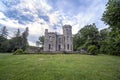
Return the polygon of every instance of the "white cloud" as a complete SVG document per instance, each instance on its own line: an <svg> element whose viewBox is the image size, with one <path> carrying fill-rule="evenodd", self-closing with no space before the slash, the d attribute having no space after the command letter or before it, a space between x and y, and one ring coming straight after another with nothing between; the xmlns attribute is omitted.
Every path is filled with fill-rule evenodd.
<svg viewBox="0 0 120 80"><path fill-rule="evenodd" d="M7 17L1 12L0 13L0 19L3 19Z"/></svg>
<svg viewBox="0 0 120 80"><path fill-rule="evenodd" d="M22 14L26 16L30 15L33 16L33 22L29 22L26 24L20 24L18 20L13 18L14 19L11 19L5 16L4 13L0 12L0 25L1 24L5 25L11 28L20 28L25 29L25 27L29 27L29 39L32 36L36 36L36 41L38 36L39 37L40 35L44 35L44 31L45 29L49 29L49 31L52 31L62 33L62 25L67 24L69 24L73 26L72 28L73 34L77 33L78 30L84 26L88 24L95 23L93 22L97 23L98 28L100 29L106 27L100 20L101 17L103 12L105 9L105 3L104 5L103 0L95 0L91 1L90 6L88 7L79 6L77 11L80 11L76 14L70 14L72 15L67 14L61 10L58 9L62 6L63 9L65 5L59 5L58 3L59 8L56 10L54 10L54 7L50 6L47 2L46 0L20 0L20 3L16 5L14 5L8 10L16 10L20 13L19 14ZM39 18L39 15L45 15L49 17L49 22L46 22L43 18ZM31 45L35 45L35 41L29 40L29 42ZM0 8L0 10L1 11L6 11L6 8L4 4L4 9ZM57 29L56 30L54 29L53 28L54 25L57 25ZM0 7L3 5L0 0ZM75 9L74 11L76 11ZM16 15L18 16L20 15ZM86 10L83 10L84 9ZM66 11L67 13L67 10Z"/></svg>

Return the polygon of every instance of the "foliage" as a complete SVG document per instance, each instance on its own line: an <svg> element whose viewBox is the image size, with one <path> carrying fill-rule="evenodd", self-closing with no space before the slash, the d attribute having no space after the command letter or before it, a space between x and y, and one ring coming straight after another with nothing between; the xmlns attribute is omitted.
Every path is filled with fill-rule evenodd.
<svg viewBox="0 0 120 80"><path fill-rule="evenodd" d="M110 33L109 37L110 35L109 45L108 45L110 53L110 54L115 55L120 55L120 49L119 51L120 47L119 44L120 46L120 0L109 0L106 6L107 6L106 9L106 10L103 15L102 19L108 26L109 24L109 28L111 29Z"/></svg>
<svg viewBox="0 0 120 80"><path fill-rule="evenodd" d="M109 0L106 6L106 11L103 13L102 20L103 21L108 25L109 25L109 28L107 28L100 30L100 33L97 29L95 25L96 24L88 25L87 25L80 30L79 31L78 33L73 36L73 44L74 44L73 46L74 50L78 50L82 49L87 50L88 48L90 48L88 47L93 45L97 47L97 51L99 51L99 53L105 54L120 55L120 0Z"/></svg>
<svg viewBox="0 0 120 80"><path fill-rule="evenodd" d="M22 37L14 37L9 40L10 46L10 50L14 51L21 48L22 49L23 49L22 46Z"/></svg>
<svg viewBox="0 0 120 80"><path fill-rule="evenodd" d="M40 36L39 39L41 45L43 46L44 42L44 36Z"/></svg>
<svg viewBox="0 0 120 80"><path fill-rule="evenodd" d="M38 41L36 41L36 46L39 46L40 44L41 48L43 48L44 42L44 36L40 36Z"/></svg>
<svg viewBox="0 0 120 80"><path fill-rule="evenodd" d="M106 6L107 6L106 9L106 10L103 15L102 19L105 23L109 25L110 27L111 28L115 30L120 30L120 0L109 0Z"/></svg>
<svg viewBox="0 0 120 80"><path fill-rule="evenodd" d="M97 29L95 24L93 23L94 24L87 25L80 30L79 29L78 33L73 36L73 46L74 50L78 50L83 49L87 51L88 46L93 45L97 45L95 46L99 47L98 40L99 42L99 33L98 29Z"/></svg>
<svg viewBox="0 0 120 80"><path fill-rule="evenodd" d="M105 54L109 54L110 53L109 48L110 46L108 41L100 41L100 53Z"/></svg>
<svg viewBox="0 0 120 80"><path fill-rule="evenodd" d="M93 55L97 55L98 51L97 47L94 45L90 45L89 47L88 45L88 50L89 54Z"/></svg>
<svg viewBox="0 0 120 80"><path fill-rule="evenodd" d="M17 32L16 32L14 37L11 37L11 39L7 39L7 32L8 34L7 29L5 25L1 30L0 37L0 52L12 52L18 50L16 49L21 49L26 50L26 49L28 45L27 39L28 35L28 28L26 28L26 30L21 34L20 35L20 31L18 28Z"/></svg>
<svg viewBox="0 0 120 80"><path fill-rule="evenodd" d="M24 51L22 49L18 49L12 54L15 55L24 54Z"/></svg>
<svg viewBox="0 0 120 80"><path fill-rule="evenodd" d="M9 49L9 42L5 37L1 36L0 37L0 52L7 52Z"/></svg>

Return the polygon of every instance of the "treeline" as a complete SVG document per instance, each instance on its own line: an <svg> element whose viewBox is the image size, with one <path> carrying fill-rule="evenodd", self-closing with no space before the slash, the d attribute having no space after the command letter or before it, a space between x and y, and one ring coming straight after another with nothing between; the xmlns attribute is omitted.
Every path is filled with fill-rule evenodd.
<svg viewBox="0 0 120 80"><path fill-rule="evenodd" d="M113 37L113 34L115 34L110 28L106 28L99 31L95 24L89 24L91 25L87 25L83 27L83 28L78 31L78 33L73 36L73 47L75 51L82 51L80 50L84 51L83 50L90 54L98 54L100 53L105 54L109 54L120 55L120 41L116 39L120 38L118 37ZM120 34L119 35L120 37Z"/></svg>
<svg viewBox="0 0 120 80"><path fill-rule="evenodd" d="M109 0L106 6L106 11L103 13L102 20L103 21L109 26L108 28L100 30L99 32L98 29L97 29L95 24L88 25L84 26L81 30L77 31L79 32L73 36L73 44L74 50L82 50L86 51L91 54L96 54L100 53L105 54L120 55L120 0Z"/></svg>
<svg viewBox="0 0 120 80"><path fill-rule="evenodd" d="M9 38L11 39L6 38L10 35L8 35L8 31L6 27L7 26L5 26L1 28L0 33L0 52L12 52L18 50L16 49L20 49L25 50L27 48L28 44L27 38L28 36L28 26L22 34L19 29L15 32L14 37Z"/></svg>

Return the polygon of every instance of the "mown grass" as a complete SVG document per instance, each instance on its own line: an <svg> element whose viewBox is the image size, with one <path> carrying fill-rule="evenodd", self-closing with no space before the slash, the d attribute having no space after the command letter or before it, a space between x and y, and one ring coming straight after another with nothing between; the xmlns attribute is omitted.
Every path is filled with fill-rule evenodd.
<svg viewBox="0 0 120 80"><path fill-rule="evenodd" d="M72 54L66 55L68 54L57 54L53 55L47 54L34 54L20 55L4 54L0 54L0 80L120 80L120 57L107 55L102 55L94 56L88 55Z"/></svg>

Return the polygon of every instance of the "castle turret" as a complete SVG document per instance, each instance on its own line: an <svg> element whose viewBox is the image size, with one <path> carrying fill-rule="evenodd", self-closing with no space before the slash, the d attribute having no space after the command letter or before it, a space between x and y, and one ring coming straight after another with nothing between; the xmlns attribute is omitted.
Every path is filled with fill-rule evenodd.
<svg viewBox="0 0 120 80"><path fill-rule="evenodd" d="M63 30L64 42L64 51L73 51L73 46L72 33L72 26L70 25L65 25L63 26Z"/></svg>
<svg viewBox="0 0 120 80"><path fill-rule="evenodd" d="M44 51L48 51L47 45L48 35L48 29L45 29L45 33L44 42Z"/></svg>

